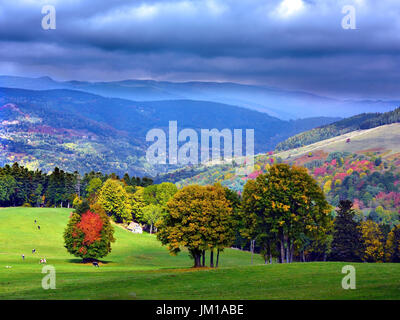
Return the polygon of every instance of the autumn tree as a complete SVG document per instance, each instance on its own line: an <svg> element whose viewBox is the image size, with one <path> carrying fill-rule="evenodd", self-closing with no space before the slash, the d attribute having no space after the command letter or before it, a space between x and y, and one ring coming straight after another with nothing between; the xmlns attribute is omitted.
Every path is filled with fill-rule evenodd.
<svg viewBox="0 0 400 320"><path fill-rule="evenodd" d="M361 223L362 238L364 245L364 253L361 259L366 262L383 262L384 258L384 242L383 244L384 238L382 232L378 224L370 220L368 220Z"/></svg>
<svg viewBox="0 0 400 320"><path fill-rule="evenodd" d="M386 242L385 249L385 257L387 262L400 262L400 225L396 225L389 234Z"/></svg>
<svg viewBox="0 0 400 320"><path fill-rule="evenodd" d="M201 257L203 250L207 250L222 249L231 245L234 239L234 230L232 224L232 209L229 202L225 196L225 191L220 185L208 186L203 186L193 185L185 187L177 192L168 202L166 206L166 215L158 225L158 231L157 236L163 245L167 245L169 252L174 255L180 252L182 247L186 247L194 261L194 267L201 267Z"/></svg>
<svg viewBox="0 0 400 320"><path fill-rule="evenodd" d="M69 221L64 233L65 246L68 252L78 257L82 258L84 262L91 261L105 256L111 252L111 243L115 241L113 234L114 232L110 219L100 205L96 204L90 207L85 199L78 207L75 212L71 214Z"/></svg>
<svg viewBox="0 0 400 320"><path fill-rule="evenodd" d="M343 261L356 262L360 261L364 253L361 228L359 224L355 219L355 211L352 207L353 205L351 201L347 200L341 200L337 209L337 216L334 222L334 231L330 259L336 261Z"/></svg>
<svg viewBox="0 0 400 320"><path fill-rule="evenodd" d="M129 223L132 219L131 210L129 203L128 195L126 191L122 185L120 181L111 178L107 180L99 191L98 202L109 216L110 216L117 222Z"/></svg>
<svg viewBox="0 0 400 320"><path fill-rule="evenodd" d="M277 164L272 166L266 174L259 175L255 180L249 180L244 187L242 205L242 216L245 227L241 233L249 239L255 239L261 248L265 258L270 257L272 250L278 248L281 263L292 262L295 249L301 247L305 235L313 240L326 237L331 225L330 207L326 200L323 192L315 180L308 174L306 169L285 164Z"/></svg>

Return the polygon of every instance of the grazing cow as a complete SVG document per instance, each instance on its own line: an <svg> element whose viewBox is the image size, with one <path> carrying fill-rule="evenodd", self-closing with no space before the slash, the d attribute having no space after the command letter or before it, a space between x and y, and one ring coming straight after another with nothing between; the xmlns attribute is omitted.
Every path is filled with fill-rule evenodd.
<svg viewBox="0 0 400 320"><path fill-rule="evenodd" d="M32 253L36 253L36 249L32 249Z"/></svg>
<svg viewBox="0 0 400 320"><path fill-rule="evenodd" d="M99 267L99 266L98 262L93 262L93 264L92 262L93 266L98 267Z"/></svg>

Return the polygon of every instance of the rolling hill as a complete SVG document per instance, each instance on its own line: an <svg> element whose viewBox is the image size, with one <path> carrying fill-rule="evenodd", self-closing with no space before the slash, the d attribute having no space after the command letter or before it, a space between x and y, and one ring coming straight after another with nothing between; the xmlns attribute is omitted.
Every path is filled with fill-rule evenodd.
<svg viewBox="0 0 400 320"><path fill-rule="evenodd" d="M119 174L150 175L169 170L168 166L158 167L150 166L145 160L145 152L149 144L145 138L149 129L158 128L168 132L169 121L178 120L178 128L206 129L255 129L255 152L263 152L274 148L276 144L294 134L337 120L337 118L313 118L300 120L284 121L256 111L214 102L185 100L151 101L134 101L116 98L107 98L86 92L62 89L46 90L30 90L6 88L0 88L0 165L17 161L21 164L33 169L38 168L48 172L56 166L69 171L87 172L93 170Z"/></svg>
<svg viewBox="0 0 400 320"><path fill-rule="evenodd" d="M315 128L309 131L303 132L292 137L278 144L276 149L280 151L292 149L311 144L320 141L345 134L353 131L367 129L393 123L400 123L400 108L395 109L395 110L383 113L365 113L338 121L327 125Z"/></svg>
<svg viewBox="0 0 400 320"><path fill-rule="evenodd" d="M180 169L157 177L156 182L165 181L175 182L179 186L184 186L192 184L212 184L218 182L240 193L248 180L255 179L261 174L267 172L272 164L282 162L307 168L309 172L323 189L328 201L334 206L338 205L340 199L348 199L354 202L355 207L362 218L370 217L378 223L384 222L391 225L400 224L400 144L400 122L367 129L354 131L302 147L279 152L256 155L253 172L245 176L238 175L237 170L240 166L228 163L211 166L203 166Z"/></svg>

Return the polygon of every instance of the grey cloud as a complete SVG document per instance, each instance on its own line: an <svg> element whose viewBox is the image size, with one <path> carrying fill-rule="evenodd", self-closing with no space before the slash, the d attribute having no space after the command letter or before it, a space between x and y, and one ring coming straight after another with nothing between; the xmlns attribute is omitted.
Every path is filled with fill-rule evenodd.
<svg viewBox="0 0 400 320"><path fill-rule="evenodd" d="M400 35L399 24L400 2L388 0L337 0L303 1L303 9L287 17L279 16L278 8L284 0L207 0L113 1L101 0L85 1L71 0L54 2L57 12L57 30L45 31L40 28L41 5L30 1L1 1L0 20L0 68L21 75L49 75L59 79L114 80L138 77L181 81L186 80L214 80L264 84L293 89L305 90L332 96L393 98L400 97L399 71ZM357 30L345 30L341 29L342 5L353 4L357 10Z"/></svg>

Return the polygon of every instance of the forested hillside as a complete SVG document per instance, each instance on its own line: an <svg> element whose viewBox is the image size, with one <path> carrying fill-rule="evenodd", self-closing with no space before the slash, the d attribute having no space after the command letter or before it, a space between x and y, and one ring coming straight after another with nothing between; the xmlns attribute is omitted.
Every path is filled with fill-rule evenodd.
<svg viewBox="0 0 400 320"><path fill-rule="evenodd" d="M178 131L184 128L201 129L255 129L255 152L264 152L290 136L308 129L337 120L330 118L314 118L292 121L284 121L259 112L233 106L204 101L178 100L169 101L141 102L112 98L107 98L83 92L70 90L58 90L38 91L4 88L0 89L0 165L16 162L33 169L39 168L47 172L57 166L61 169L83 173L91 171L114 172L122 175L126 172L136 175L151 175L171 169L171 167L152 167L146 162L145 153L150 143L146 142L146 133L153 128L159 128L168 133L169 121L178 121Z"/></svg>
<svg viewBox="0 0 400 320"><path fill-rule="evenodd" d="M400 203L400 146L398 142L400 138L400 124L393 124L362 131L362 134L354 135L351 139L346 135L337 138L337 141L322 142L298 149L281 152L270 152L256 157L254 169L249 175L243 176L237 175L237 164L226 164L209 167L197 167L182 169L157 177L156 182L165 181L176 182L179 187L194 184L200 184L204 185L218 182L240 193L247 181L251 180L268 171L271 165L282 162L307 168L309 172L316 180L324 191L330 204L336 207L341 199L351 200L355 205L360 219L369 217L378 223L384 223L392 225L399 223Z"/></svg>
<svg viewBox="0 0 400 320"><path fill-rule="evenodd" d="M384 113L365 113L333 123L328 125L315 128L309 131L298 134L278 144L276 149L279 151L292 149L300 147L347 133L356 130L373 128L387 124L400 122L400 107L392 111Z"/></svg>

